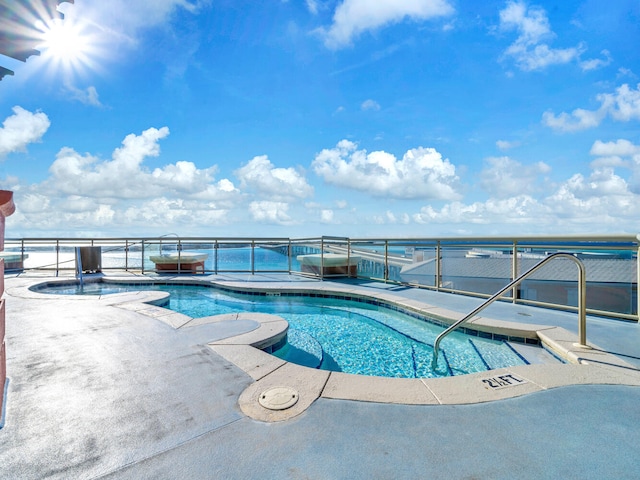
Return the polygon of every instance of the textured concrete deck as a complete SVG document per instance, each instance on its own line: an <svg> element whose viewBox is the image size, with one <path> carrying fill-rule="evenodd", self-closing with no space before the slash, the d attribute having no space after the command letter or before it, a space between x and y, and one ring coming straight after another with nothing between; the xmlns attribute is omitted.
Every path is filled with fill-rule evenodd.
<svg viewBox="0 0 640 480"><path fill-rule="evenodd" d="M135 295L73 298L23 294L24 286L46 280L24 274L6 279L7 298L8 392L6 423L0 431L0 477L10 478L360 478L637 478L637 454L633 448L640 440L640 387L621 385L577 385L546 389L507 399L475 404L408 405L347 400L321 396L295 417L278 423L259 422L245 414L238 401L271 367L260 364L252 375L207 345L235 348L232 338L259 330L260 322L236 317L197 322L135 302ZM624 357L627 362L638 365L640 332L637 324L588 318L587 340ZM492 319L561 325L570 332L576 316L499 303L486 312ZM358 284L357 288L379 289L415 301L432 303L453 311L469 311L479 300L375 284ZM596 368L605 383L616 382L627 370L629 383L637 383L638 371L630 367L566 365L571 369ZM234 277L219 281L299 285L300 278ZM535 376L536 364L526 374Z"/></svg>

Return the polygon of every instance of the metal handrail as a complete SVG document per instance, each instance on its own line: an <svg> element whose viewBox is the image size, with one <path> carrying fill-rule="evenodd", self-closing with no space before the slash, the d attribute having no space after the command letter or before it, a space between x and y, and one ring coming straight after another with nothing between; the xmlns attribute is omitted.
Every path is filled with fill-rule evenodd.
<svg viewBox="0 0 640 480"><path fill-rule="evenodd" d="M491 304L511 289L516 287L523 281L547 263L557 258L566 258L575 262L578 267L579 272L578 279L579 288L578 293L578 332L579 342L575 345L584 348L589 348L586 342L586 273L584 265L577 257L571 254L559 252L550 255L522 274L485 301L478 307L461 319L454 323L436 337L432 359L432 369L436 370L438 358L439 346L443 338Z"/></svg>

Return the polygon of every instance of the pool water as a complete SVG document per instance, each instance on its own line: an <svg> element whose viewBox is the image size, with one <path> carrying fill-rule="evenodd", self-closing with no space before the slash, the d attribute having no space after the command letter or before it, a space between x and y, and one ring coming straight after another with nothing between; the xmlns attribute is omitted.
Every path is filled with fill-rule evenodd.
<svg viewBox="0 0 640 480"><path fill-rule="evenodd" d="M446 338L436 372L431 367L434 340L442 328L426 321L380 306L333 298L247 295L230 293L204 286L164 285L159 284L137 285L121 285L97 282L85 284L83 288L78 285L49 286L38 290L44 293L100 295L137 290L157 290L169 292L170 298L168 308L194 318L230 313L255 312L275 314L287 320L290 325L287 344L272 353L282 359L314 368L357 374L388 377L419 378L466 374L526 363L507 343L465 335L456 331Z"/></svg>

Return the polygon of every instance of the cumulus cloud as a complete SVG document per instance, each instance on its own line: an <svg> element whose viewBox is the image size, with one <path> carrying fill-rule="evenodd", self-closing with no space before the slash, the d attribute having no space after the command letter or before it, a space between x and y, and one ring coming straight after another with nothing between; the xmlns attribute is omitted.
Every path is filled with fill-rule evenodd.
<svg viewBox="0 0 640 480"><path fill-rule="evenodd" d="M603 171L612 172L614 168L619 167L627 168L632 172L628 182L628 188L633 193L640 193L640 145L636 145L630 141L625 139L619 139L614 142L603 142L599 140L595 141L590 151L591 155L599 157L590 164L597 171Z"/></svg>
<svg viewBox="0 0 640 480"><path fill-rule="evenodd" d="M146 130L139 135L131 134L124 139L121 147L114 150L111 160L103 161L88 154L83 155L68 147L62 148L50 168L51 177L43 186L54 195L79 195L90 198L113 199L141 199L157 197L169 192L175 195L205 199L219 198L234 191L232 183L225 178L216 184L214 176L217 168L198 169L192 162L180 161L150 171L142 164L147 157L157 157L160 153L159 141L169 135L169 128L163 127L159 129L151 128Z"/></svg>
<svg viewBox="0 0 640 480"><path fill-rule="evenodd" d="M320 222L323 223L332 223L334 218L334 211L330 209L322 209L320 213Z"/></svg>
<svg viewBox="0 0 640 480"><path fill-rule="evenodd" d="M577 58L584 52L584 47L580 45L571 48L557 49L551 48L548 43L556 36L551 29L545 10L537 7L529 7L523 2L509 2L505 8L500 11L500 29L504 31L516 31L518 35L517 39L507 49L504 53L504 58L512 58L520 69L524 71L541 70L552 65L568 63Z"/></svg>
<svg viewBox="0 0 640 480"><path fill-rule="evenodd" d="M0 130L0 159L8 154L14 152L21 152L26 151L26 146L31 143L39 142L50 126L50 121L46 114L41 112L33 113L26 110L19 106L12 107L14 114L5 119Z"/></svg>
<svg viewBox="0 0 640 480"><path fill-rule="evenodd" d="M513 232L513 225L522 225L521 233L538 233L547 227L550 231L557 231L558 222L562 222L563 232L579 232L610 231L614 228L619 231L624 231L637 223L637 206L640 201L640 183L634 184L633 177L627 180L610 167L599 167L593 169L588 175L576 174L561 182L547 195L535 196L522 192L501 198L492 196L486 200L469 203L457 201L440 206L426 205L412 215L413 221L419 224L464 225L482 225L494 232L505 231ZM625 143L613 142L608 145L602 144L596 147L610 153L620 152L621 147L626 153L630 151ZM636 165L640 166L640 158Z"/></svg>
<svg viewBox="0 0 640 480"><path fill-rule="evenodd" d="M235 171L235 175L239 178L241 188L252 188L260 197L280 200L287 199L299 199L308 197L313 194L313 188L307 182L303 175L298 171L293 168L277 168L271 163L266 155L254 157L248 164Z"/></svg>
<svg viewBox="0 0 640 480"><path fill-rule="evenodd" d="M37 231L52 234L82 229L82 232L108 232L133 234L136 230L142 234L148 234L154 230L166 233L167 225L184 226L193 234L194 229L228 223L233 217L230 212L248 208L240 201L240 193L230 179L215 180L216 167L199 168L192 162L182 160L152 169L147 168L144 163L147 158L160 156L159 142L170 134L168 128L148 128L140 134L127 135L119 148L115 149L110 159L104 160L89 154L80 154L67 146L60 150L49 170L50 176L41 183L15 188L16 202L21 207L11 221Z"/></svg>
<svg viewBox="0 0 640 480"><path fill-rule="evenodd" d="M603 107L607 110L610 116L616 120L621 121L640 120L640 83L636 85L636 89L630 88L628 84L624 84L616 89L615 93L606 93L598 96L598 100L602 102Z"/></svg>
<svg viewBox="0 0 640 480"><path fill-rule="evenodd" d="M597 139L592 146L590 152L591 155L604 156L609 156L613 155L620 156L630 156L640 154L640 145L636 145L625 139L619 139L614 142L603 142Z"/></svg>
<svg viewBox="0 0 640 480"><path fill-rule="evenodd" d="M489 193L487 200L473 202L455 201L440 205L427 204L411 215L413 223L437 225L448 230L455 229L457 225L475 226L495 234L513 231L514 225L520 225L520 233L539 233L547 228L549 232L557 231L557 224L561 221L563 231L579 233L616 230L622 232L633 229L637 222L637 206L640 202L640 146L626 139L607 142L598 140L593 143L590 153L598 158L588 174L577 173L562 181L545 183L547 190L531 188L531 184L540 184L539 180L549 172L549 167L542 162L532 165L523 165L506 157L487 159L487 167L480 176L480 182ZM382 223L395 223L395 215L387 214L386 218L381 216L373 219ZM615 171L617 167L624 167L622 172ZM519 184L518 176L524 179Z"/></svg>
<svg viewBox="0 0 640 480"><path fill-rule="evenodd" d="M384 151L367 152L358 149L356 144L347 140L341 140L334 149L325 149L317 155L312 164L314 171L328 183L342 187L367 192L373 196L409 199L421 198L456 199L460 196L457 190L459 179L452 164L433 148L418 148L407 151L401 160Z"/></svg>
<svg viewBox="0 0 640 480"><path fill-rule="evenodd" d="M540 187L540 177L550 172L551 168L543 162L538 162L532 165L524 165L507 157L493 157L486 160L487 167L481 172L480 179L480 186L493 197L498 198L504 198L524 194L534 194Z"/></svg>
<svg viewBox="0 0 640 480"><path fill-rule="evenodd" d="M542 119L543 124L555 130L563 132L574 132L596 127L608 116L618 121L640 120L640 84L637 85L636 89L631 88L626 83L616 89L614 93L604 93L597 95L597 99L600 103L600 107L595 110L588 110L580 108L573 110L570 114L563 112L556 116L551 110L544 113Z"/></svg>
<svg viewBox="0 0 640 480"><path fill-rule="evenodd" d="M288 213L289 208L289 204L284 202L266 201L252 201L249 206L249 210L253 220L262 223L269 223L283 225L288 225L293 223L291 218Z"/></svg>
<svg viewBox="0 0 640 480"><path fill-rule="evenodd" d="M462 202L453 202L437 209L430 205L424 207L412 217L415 222L425 224L425 223L478 224L528 224L541 216L546 209L543 205L539 204L533 197L526 195L520 195L515 197L500 199L491 198L484 202L475 202L467 205Z"/></svg>
<svg viewBox="0 0 640 480"><path fill-rule="evenodd" d="M151 199L127 208L119 214L121 216L120 223L130 226L145 225L147 229L153 227L163 229L168 225L175 227L193 228L193 225L206 225L210 226L228 223L229 208L221 207L215 203L203 202L178 198L168 198L163 196L158 198Z"/></svg>
<svg viewBox="0 0 640 480"><path fill-rule="evenodd" d="M364 101L361 105L361 110L366 111L379 111L381 107L380 107L379 103L371 99L369 99Z"/></svg>
<svg viewBox="0 0 640 480"><path fill-rule="evenodd" d="M550 111L544 112L542 119L543 124L555 130L566 132L574 132L596 127L602 122L606 115L606 110L602 109L591 111L579 108L574 110L570 114L563 112L557 116Z"/></svg>
<svg viewBox="0 0 640 480"><path fill-rule="evenodd" d="M567 218L573 223L586 223L601 227L608 224L624 225L630 221L637 222L637 212L638 196L631 191L627 182L610 168L595 169L588 177L578 173L562 184L555 194L546 199L547 204L553 207L553 213L558 218Z"/></svg>
<svg viewBox="0 0 640 480"><path fill-rule="evenodd" d="M447 0L378 0L374 2L367 0L344 0L337 7L334 13L332 25L327 29L317 30L324 39L325 46L331 49L338 49L350 45L352 41L365 31L378 29L391 24L398 23L406 19L417 21L422 21L434 18L448 16L455 11Z"/></svg>

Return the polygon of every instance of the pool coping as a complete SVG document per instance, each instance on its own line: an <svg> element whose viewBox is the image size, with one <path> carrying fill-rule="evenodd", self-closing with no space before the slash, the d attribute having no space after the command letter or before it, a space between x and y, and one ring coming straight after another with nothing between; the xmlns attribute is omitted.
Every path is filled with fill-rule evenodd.
<svg viewBox="0 0 640 480"><path fill-rule="evenodd" d="M277 315L254 313L223 314L196 319L162 308L169 298L166 292L138 291L97 296L68 296L76 301L97 300L102 304L137 312L163 322L177 329L230 320L252 320L256 328L241 334L206 344L211 350L242 370L255 381L239 395L238 405L246 415L259 421L272 422L287 420L301 414L319 398L416 405L443 405L480 403L510 398L562 386L595 384L640 386L640 370L616 356L594 345L587 349L577 346L577 336L563 328L511 322L478 316L469 321L479 331L540 339L540 344L569 363L524 365L450 377L413 379L374 377L318 370L286 362L261 350L283 339L289 324ZM180 283L188 285L210 285L220 288L246 292L314 293L323 295L360 296L395 305L451 323L461 318L464 314L403 297L388 291L376 292L375 297L363 287L329 282L294 284L290 282L244 282L192 277L125 277L111 276L99 278L106 283ZM273 387L286 387L298 393L298 399L291 407L281 410L266 409L259 401L262 394ZM28 298L60 297L29 290L33 285L45 283L69 283L70 279L50 281L45 278L35 278L30 283L8 289L7 294Z"/></svg>

